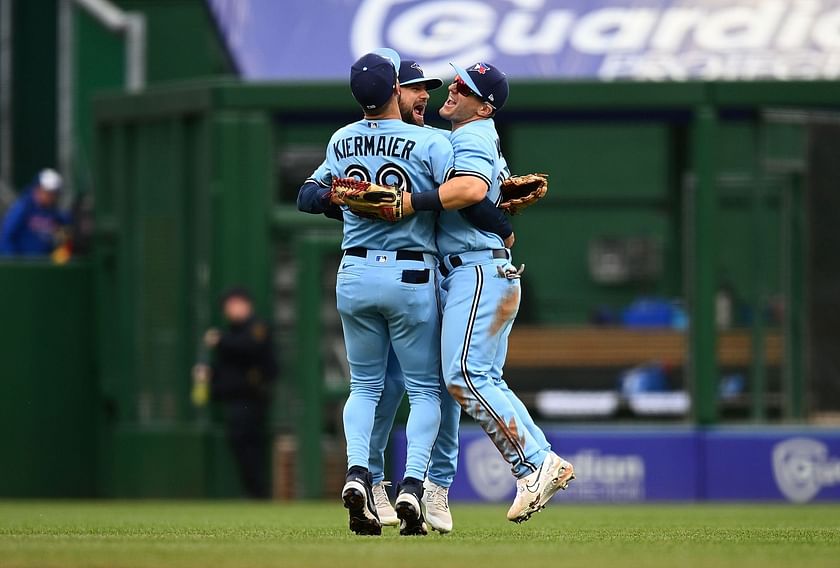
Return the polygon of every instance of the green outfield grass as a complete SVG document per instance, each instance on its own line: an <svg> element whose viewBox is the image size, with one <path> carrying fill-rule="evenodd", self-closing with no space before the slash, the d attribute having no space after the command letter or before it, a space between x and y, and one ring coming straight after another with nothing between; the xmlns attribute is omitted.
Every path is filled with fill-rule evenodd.
<svg viewBox="0 0 840 568"><path fill-rule="evenodd" d="M537 566L594 568L703 566L749 568L821 566L840 567L840 506L681 505L573 506L558 502L520 527L505 521L505 507L454 505L456 531L447 536L400 537L396 529L386 528L382 537L356 537L346 530L346 517L339 503L275 504L184 502L16 502L0 502L0 568L153 567L251 568L261 566L441 567L446 566L516 567Z"/></svg>

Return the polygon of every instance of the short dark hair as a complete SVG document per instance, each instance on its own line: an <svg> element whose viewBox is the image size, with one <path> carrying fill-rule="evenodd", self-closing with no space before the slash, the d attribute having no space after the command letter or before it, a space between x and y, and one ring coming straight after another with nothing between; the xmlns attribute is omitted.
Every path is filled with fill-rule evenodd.
<svg viewBox="0 0 840 568"><path fill-rule="evenodd" d="M390 102L392 97L388 97L390 98L383 104L373 109L367 109L362 106L363 112L364 110L365 115L375 115L382 114Z"/></svg>

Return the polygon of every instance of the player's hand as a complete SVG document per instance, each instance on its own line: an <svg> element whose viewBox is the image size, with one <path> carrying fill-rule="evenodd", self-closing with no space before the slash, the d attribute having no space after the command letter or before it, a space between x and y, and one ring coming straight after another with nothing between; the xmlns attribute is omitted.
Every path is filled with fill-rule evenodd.
<svg viewBox="0 0 840 568"><path fill-rule="evenodd" d="M345 204L344 200L336 193L337 192L331 191L329 195L330 195L330 203L336 205L345 205Z"/></svg>
<svg viewBox="0 0 840 568"><path fill-rule="evenodd" d="M218 329L214 328L209 328L205 333L203 339L204 343L206 347L211 349L215 348L218 344L221 338L221 333Z"/></svg>
<svg viewBox="0 0 840 568"><path fill-rule="evenodd" d="M416 213L412 206L411 199L411 193L404 191L402 193L402 214L403 218L410 215Z"/></svg>
<svg viewBox="0 0 840 568"><path fill-rule="evenodd" d="M504 244L506 248L510 249L513 247L515 240L515 235L516 234L512 233L504 240Z"/></svg>

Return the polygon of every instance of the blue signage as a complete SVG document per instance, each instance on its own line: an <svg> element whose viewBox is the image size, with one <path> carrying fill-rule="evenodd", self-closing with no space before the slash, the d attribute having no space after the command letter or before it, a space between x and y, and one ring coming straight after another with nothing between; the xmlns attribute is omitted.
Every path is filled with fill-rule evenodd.
<svg viewBox="0 0 840 568"><path fill-rule="evenodd" d="M717 429L708 431L690 429L660 430L556 428L545 432L555 450L575 465L576 479L560 497L564 500L591 502L626 502L676 500L788 501L797 503L840 500L840 430ZM462 427L458 474L450 491L452 500L503 502L513 499L516 484L509 468L484 432L474 426ZM404 431L395 431L392 436L393 480L402 479L406 447Z"/></svg>
<svg viewBox="0 0 840 568"><path fill-rule="evenodd" d="M710 432L704 435L703 478L703 497L715 500L785 500L797 503L840 500L840 432L815 430L780 432L756 430L742 431L723 431Z"/></svg>
<svg viewBox="0 0 840 568"><path fill-rule="evenodd" d="M427 75L451 77L450 60L465 66L478 60L493 62L513 78L557 78L615 80L666 80L837 79L840 75L840 0L450 0L446 1L396 0L206 0L245 79L310 80L346 80L351 61L378 47L389 47L422 64Z"/></svg>

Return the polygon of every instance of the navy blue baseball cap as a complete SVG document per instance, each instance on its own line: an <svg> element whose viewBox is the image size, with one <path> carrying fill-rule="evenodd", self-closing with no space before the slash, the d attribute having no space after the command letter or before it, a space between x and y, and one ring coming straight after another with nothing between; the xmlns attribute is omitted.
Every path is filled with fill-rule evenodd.
<svg viewBox="0 0 840 568"><path fill-rule="evenodd" d="M400 61L398 54L394 51L389 49L380 49L364 55L351 66L350 81L350 86L354 97L365 110L375 109L386 103L391 96L397 84Z"/></svg>
<svg viewBox="0 0 840 568"><path fill-rule="evenodd" d="M479 62L466 69L461 68L454 63L450 63L458 75L471 90L478 95L480 99L490 104L497 110L502 108L508 98L509 87L506 75L499 69L487 63Z"/></svg>
<svg viewBox="0 0 840 568"><path fill-rule="evenodd" d="M401 86L409 86L411 85L425 83L428 90L437 89L443 85L443 81L439 78L425 77L424 73L420 65L416 61L410 60L402 60L399 69L399 79Z"/></svg>

